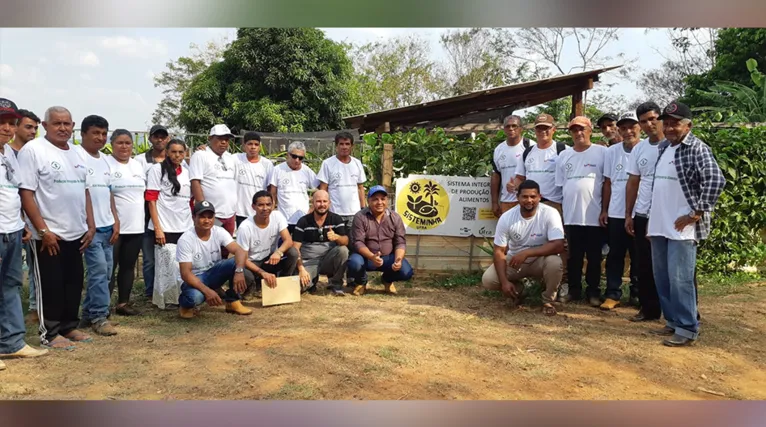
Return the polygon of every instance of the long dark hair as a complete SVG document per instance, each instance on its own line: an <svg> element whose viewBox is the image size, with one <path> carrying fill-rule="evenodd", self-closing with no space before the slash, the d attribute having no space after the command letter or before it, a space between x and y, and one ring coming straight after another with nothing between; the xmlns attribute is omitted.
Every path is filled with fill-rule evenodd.
<svg viewBox="0 0 766 427"><path fill-rule="evenodd" d="M166 146L166 158L162 161L161 166L162 171L161 176L161 180L166 173L169 180L172 185L172 194L175 196L180 192L181 186L177 178L176 167L171 160L169 156L170 146L177 144L183 146L186 151L186 144L182 140L174 138L170 140Z"/></svg>

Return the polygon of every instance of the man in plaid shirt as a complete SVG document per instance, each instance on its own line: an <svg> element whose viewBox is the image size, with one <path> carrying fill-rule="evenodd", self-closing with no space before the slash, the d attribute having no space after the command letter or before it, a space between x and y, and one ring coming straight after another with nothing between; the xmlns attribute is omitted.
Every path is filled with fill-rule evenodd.
<svg viewBox="0 0 766 427"><path fill-rule="evenodd" d="M708 237L710 230L710 215L724 187L726 182L709 146L692 134L692 115L689 107L675 100L665 107L661 116L666 140L660 143L653 188L647 235L650 239L654 276L662 310L666 320L666 326L651 333L671 337L662 342L668 346L684 346L692 344L699 336L699 326L694 278L698 242Z"/></svg>

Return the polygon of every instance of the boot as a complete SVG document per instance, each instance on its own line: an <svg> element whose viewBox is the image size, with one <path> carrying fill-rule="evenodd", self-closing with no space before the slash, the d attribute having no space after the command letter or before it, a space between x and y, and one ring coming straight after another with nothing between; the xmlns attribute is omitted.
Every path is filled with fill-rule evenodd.
<svg viewBox="0 0 766 427"><path fill-rule="evenodd" d="M226 312L235 314L240 315L249 315L253 312L252 309L247 308L239 301L235 301L230 303L226 303Z"/></svg>

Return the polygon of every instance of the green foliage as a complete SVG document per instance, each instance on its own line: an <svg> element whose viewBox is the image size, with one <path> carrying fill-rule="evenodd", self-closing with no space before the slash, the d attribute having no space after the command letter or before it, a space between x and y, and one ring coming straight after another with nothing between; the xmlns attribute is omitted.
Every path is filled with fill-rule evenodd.
<svg viewBox="0 0 766 427"><path fill-rule="evenodd" d="M758 69L758 64L755 59L751 58L746 61L745 68L750 72L751 86L735 82L716 82L710 90L699 93L712 101L713 106L696 108L696 110L715 114L712 118L720 120L722 117L731 122L766 122L766 86L764 76Z"/></svg>
<svg viewBox="0 0 766 427"><path fill-rule="evenodd" d="M338 128L342 126L341 118L352 110L351 100L356 99L351 92L353 80L351 62L346 55L346 46L327 39L321 30L310 28L240 28L237 34L237 38L223 53L223 61L214 63L193 79L182 97L179 119L182 126L190 132L207 131L214 123L227 123L232 130L253 129L265 132L302 132Z"/></svg>
<svg viewBox="0 0 766 427"><path fill-rule="evenodd" d="M470 272L460 272L446 276L440 275L431 277L424 283L428 286L447 289L451 289L463 287L471 287L476 286L481 283L483 271L474 271Z"/></svg>

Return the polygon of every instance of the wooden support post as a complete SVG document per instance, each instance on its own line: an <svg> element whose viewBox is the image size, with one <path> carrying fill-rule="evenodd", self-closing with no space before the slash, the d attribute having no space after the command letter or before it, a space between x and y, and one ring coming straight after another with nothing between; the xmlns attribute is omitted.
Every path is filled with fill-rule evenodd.
<svg viewBox="0 0 766 427"><path fill-rule="evenodd" d="M390 133L390 122L384 122L384 123L380 125L376 128L375 132L379 134L384 133Z"/></svg>
<svg viewBox="0 0 766 427"><path fill-rule="evenodd" d="M583 92L577 92L572 94L572 109L570 117L570 120L577 116L581 116L584 114L583 105Z"/></svg>
<svg viewBox="0 0 766 427"><path fill-rule="evenodd" d="M469 256L468 271L474 271L473 267L474 251L474 239L475 239L473 235L472 236L471 234L469 243L470 247Z"/></svg>
<svg viewBox="0 0 766 427"><path fill-rule="evenodd" d="M386 188L389 193L393 190L392 184L393 180L393 144L384 144L384 147L382 161L382 185Z"/></svg>
<svg viewBox="0 0 766 427"><path fill-rule="evenodd" d="M415 262L414 271L418 272L419 264L419 259L420 243L421 235L419 234L418 233L416 241L415 258Z"/></svg>

